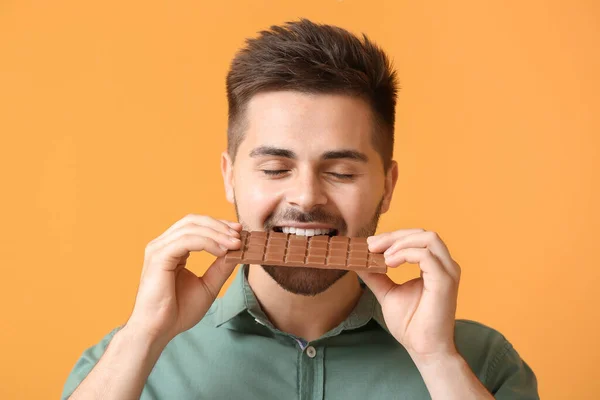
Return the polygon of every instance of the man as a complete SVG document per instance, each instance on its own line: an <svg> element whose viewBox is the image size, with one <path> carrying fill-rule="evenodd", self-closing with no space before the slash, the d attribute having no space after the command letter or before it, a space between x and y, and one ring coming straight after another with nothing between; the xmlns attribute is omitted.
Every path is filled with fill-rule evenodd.
<svg viewBox="0 0 600 400"><path fill-rule="evenodd" d="M343 29L302 20L263 32L236 55L227 78L229 109L228 150L223 153L221 165L227 200L234 204L239 223L190 214L147 245L142 274L133 312L125 325L112 330L100 343L86 350L75 366L64 387L63 398L86 399L327 399L538 399L536 376L500 332L472 321L454 320L461 270L438 235L422 229L403 229L374 236L380 215L389 209L399 170L392 156L397 81L386 55L366 37L361 41ZM384 253L387 266L394 268L406 262L420 265L421 276L399 286L386 275L322 269L242 265L224 297L214 300L235 266L224 262L225 251L239 249L241 229L275 231L307 236L324 234L368 237L369 250ZM218 257L201 278L184 268L191 251L206 251Z"/></svg>

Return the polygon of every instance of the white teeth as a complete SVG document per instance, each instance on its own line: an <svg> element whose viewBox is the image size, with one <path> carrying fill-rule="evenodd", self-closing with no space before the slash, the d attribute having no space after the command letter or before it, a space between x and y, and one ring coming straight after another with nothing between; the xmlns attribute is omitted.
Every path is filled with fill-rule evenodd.
<svg viewBox="0 0 600 400"><path fill-rule="evenodd" d="M330 229L307 229L292 227L282 227L282 232L288 234L295 234L299 236L307 236L326 235L332 232L334 230Z"/></svg>

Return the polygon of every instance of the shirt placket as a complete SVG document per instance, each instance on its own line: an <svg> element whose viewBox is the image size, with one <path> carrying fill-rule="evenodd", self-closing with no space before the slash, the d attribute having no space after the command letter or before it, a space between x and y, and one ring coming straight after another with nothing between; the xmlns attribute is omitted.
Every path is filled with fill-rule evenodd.
<svg viewBox="0 0 600 400"><path fill-rule="evenodd" d="M325 348L322 346L318 346L308 343L303 347L300 342L300 355L298 364L299 390L299 400L322 400L324 397L324 354Z"/></svg>
<svg viewBox="0 0 600 400"><path fill-rule="evenodd" d="M297 375L298 379L298 400L322 400L324 397L324 354L325 348L322 344L318 345L307 342L302 339L280 331L273 327L271 323L263 320L257 315L255 315L255 321L260 324L265 326L281 337L285 337L285 340L293 340L297 344L299 352Z"/></svg>

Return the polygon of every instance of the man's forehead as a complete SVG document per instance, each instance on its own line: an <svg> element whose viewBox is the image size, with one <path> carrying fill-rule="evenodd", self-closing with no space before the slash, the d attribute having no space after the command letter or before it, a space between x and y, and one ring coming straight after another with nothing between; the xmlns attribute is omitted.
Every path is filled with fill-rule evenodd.
<svg viewBox="0 0 600 400"><path fill-rule="evenodd" d="M319 153L344 149L353 149L365 152L371 145L373 126L369 107L361 100L347 96L315 94L306 94L295 92L268 92L254 96L249 103L245 118L246 126L243 146L247 152L259 146L265 146L288 149L296 152L307 151Z"/></svg>

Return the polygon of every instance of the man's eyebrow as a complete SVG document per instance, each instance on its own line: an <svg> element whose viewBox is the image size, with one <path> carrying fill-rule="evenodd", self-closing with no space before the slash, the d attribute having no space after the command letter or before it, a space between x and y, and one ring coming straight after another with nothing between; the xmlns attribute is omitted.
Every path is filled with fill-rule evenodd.
<svg viewBox="0 0 600 400"><path fill-rule="evenodd" d="M353 150L337 150L333 151L328 151L323 154L322 159L326 160L339 159L349 159L364 162L368 162L368 158L366 154Z"/></svg>
<svg viewBox="0 0 600 400"><path fill-rule="evenodd" d="M270 156L283 157L283 158L296 159L297 155L294 151L286 149L270 146L260 146L253 149L250 153L250 157ZM368 158L366 154L355 150L347 150L334 150L323 153L322 160L348 159L368 163Z"/></svg>
<svg viewBox="0 0 600 400"><path fill-rule="evenodd" d="M296 153L290 150L269 146L260 146L253 149L250 153L250 157L269 156L275 156L293 159L297 159Z"/></svg>

